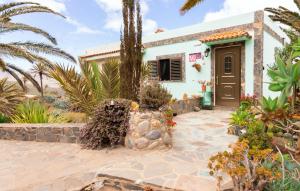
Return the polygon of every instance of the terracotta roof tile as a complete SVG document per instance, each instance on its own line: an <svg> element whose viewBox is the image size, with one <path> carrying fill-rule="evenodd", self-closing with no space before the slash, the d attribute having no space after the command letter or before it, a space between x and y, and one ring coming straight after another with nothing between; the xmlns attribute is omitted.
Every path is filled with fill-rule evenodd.
<svg viewBox="0 0 300 191"><path fill-rule="evenodd" d="M243 37L251 38L251 37L248 32L240 30L235 30L233 31L229 31L218 33L213 34L202 38L199 40L203 43L205 43L215 41L223 40L227 39L231 39Z"/></svg>

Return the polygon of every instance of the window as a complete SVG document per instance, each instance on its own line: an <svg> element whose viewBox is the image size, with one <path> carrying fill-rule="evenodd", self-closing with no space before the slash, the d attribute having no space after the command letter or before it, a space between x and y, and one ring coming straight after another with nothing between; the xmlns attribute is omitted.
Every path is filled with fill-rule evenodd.
<svg viewBox="0 0 300 191"><path fill-rule="evenodd" d="M228 74L232 73L232 57L230 56L226 56L224 60L224 72Z"/></svg>
<svg viewBox="0 0 300 191"><path fill-rule="evenodd" d="M161 59L157 61L149 61L148 64L150 64L151 68L151 70L150 74L152 79L158 79L161 81L182 81L182 59L180 58L176 59Z"/></svg>

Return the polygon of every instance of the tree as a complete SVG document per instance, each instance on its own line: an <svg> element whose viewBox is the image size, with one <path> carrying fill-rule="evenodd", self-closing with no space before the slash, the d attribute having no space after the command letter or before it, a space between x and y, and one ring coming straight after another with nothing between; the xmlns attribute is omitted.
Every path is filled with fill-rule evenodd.
<svg viewBox="0 0 300 191"><path fill-rule="evenodd" d="M300 32L300 16L299 12L295 12L287 9L287 8L281 6L278 8L266 8L265 10L271 13L270 17L273 21L277 21L285 25L289 26L298 32ZM300 8L300 0L294 0L294 2L298 8L299 10Z"/></svg>
<svg viewBox="0 0 300 191"><path fill-rule="evenodd" d="M25 87L22 81L17 74L18 73L28 78L39 91L41 91L39 84L27 73L22 70L18 67L10 64L5 61L4 57L15 58L20 58L25 60L31 63L41 63L50 68L53 66L52 62L46 58L40 55L43 54L57 56L63 58L72 62L76 62L76 59L74 57L60 49L53 46L53 45L57 45L56 39L50 35L50 34L43 30L26 24L13 22L13 17L33 13L48 13L64 17L64 16L48 8L37 3L29 2L11 2L13 3L0 4L0 35L6 35L4 34L20 31L25 31L32 32L36 34L40 35L46 38L52 45L41 43L29 41L25 42L10 42L6 43L0 42L0 68L4 71L9 73L16 79L20 86L24 89Z"/></svg>
<svg viewBox="0 0 300 191"><path fill-rule="evenodd" d="M119 65L120 65L118 60L112 59L114 60L109 60L104 64L100 70L97 63L80 63L81 73L77 73L75 67L68 67L59 65L55 65L53 70L50 72L50 76L56 80L69 98L70 101L73 108L77 109L89 115L93 114L94 109L99 103L105 99L114 98L119 97L120 93L120 82Z"/></svg>
<svg viewBox="0 0 300 191"><path fill-rule="evenodd" d="M193 8L197 5L203 2L205 0L186 0L186 1L181 8L180 11L182 14L186 13L188 11Z"/></svg>
<svg viewBox="0 0 300 191"><path fill-rule="evenodd" d="M44 97L44 93L43 78L45 76L49 76L48 74L48 70L49 68L43 64L41 63L38 63L34 64L34 65L32 69L32 74L33 72L34 76L38 75L40 81L40 85L41 91L40 91L42 99Z"/></svg>
<svg viewBox="0 0 300 191"><path fill-rule="evenodd" d="M140 12L141 8L139 2L135 0L123 0L123 32L121 35L121 45L120 49L121 51L120 55L121 61L120 69L121 87L121 97L123 98L138 101L138 96L140 89L140 83L142 63L142 17Z"/></svg>

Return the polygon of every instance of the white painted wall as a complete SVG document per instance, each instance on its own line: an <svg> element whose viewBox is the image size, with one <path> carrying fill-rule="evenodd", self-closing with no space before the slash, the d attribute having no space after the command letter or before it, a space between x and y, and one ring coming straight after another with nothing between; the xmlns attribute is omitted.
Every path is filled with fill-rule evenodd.
<svg viewBox="0 0 300 191"><path fill-rule="evenodd" d="M263 79L263 94L265 97L269 97L269 96L273 98L278 96L281 94L277 92L273 92L268 89L269 84L270 80L269 76L267 75L268 67L269 66L273 65L275 62L275 48L282 47L284 46L277 40L272 37L269 33L265 32L264 33L264 51L263 60L264 64Z"/></svg>

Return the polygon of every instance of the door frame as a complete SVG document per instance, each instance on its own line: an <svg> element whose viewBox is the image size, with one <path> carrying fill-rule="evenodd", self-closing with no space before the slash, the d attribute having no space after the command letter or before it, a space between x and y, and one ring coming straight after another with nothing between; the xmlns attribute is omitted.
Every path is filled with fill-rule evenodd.
<svg viewBox="0 0 300 191"><path fill-rule="evenodd" d="M221 49L233 47L240 47L240 64L241 62L240 71L240 96L245 94L245 42L243 41L241 42L237 42L222 44L212 45L211 47L212 51L211 62L211 83L213 87L213 101L215 107L216 105L216 63L216 50Z"/></svg>

